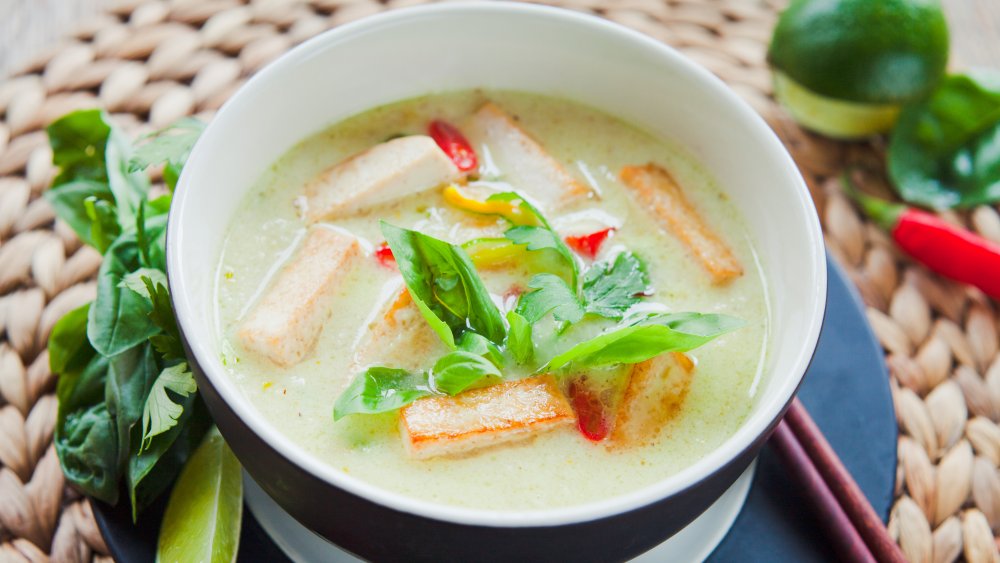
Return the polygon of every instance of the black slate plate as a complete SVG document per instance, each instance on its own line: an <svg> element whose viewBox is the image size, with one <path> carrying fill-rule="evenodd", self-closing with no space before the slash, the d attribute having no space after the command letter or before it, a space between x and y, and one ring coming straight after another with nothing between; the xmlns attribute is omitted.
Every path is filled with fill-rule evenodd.
<svg viewBox="0 0 1000 563"><path fill-rule="evenodd" d="M880 515L886 520L891 503L895 477L897 428L881 351L865 319L859 299L840 270L831 261L827 313L817 354L798 394ZM820 525L801 494L789 486L784 470L766 447L760 458L755 479L746 504L730 532L709 559L712 563L785 561L808 562L835 561ZM165 498L142 514L139 526L134 526L125 503L113 508L98 502L92 502L96 518L114 559L119 562L146 562L154 559L158 526L165 506ZM245 563L284 563L288 560L266 535L247 509L245 513L238 560Z"/></svg>

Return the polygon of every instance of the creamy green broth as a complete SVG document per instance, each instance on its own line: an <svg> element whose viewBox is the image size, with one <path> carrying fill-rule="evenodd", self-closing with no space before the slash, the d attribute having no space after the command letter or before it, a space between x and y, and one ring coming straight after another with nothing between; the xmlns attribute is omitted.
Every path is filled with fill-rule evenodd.
<svg viewBox="0 0 1000 563"><path fill-rule="evenodd" d="M270 167L250 190L231 223L217 273L217 320L227 372L265 419L291 441L334 468L378 486L413 497L444 504L497 510L526 510L573 505L610 497L649 485L696 462L733 434L752 408L765 354L769 316L765 280L739 212L710 178L682 150L603 113L564 100L520 93L475 91L433 95L374 109L346 120L301 142ZM510 112L568 172L600 195L557 211L543 209L556 229L572 228L590 213L610 216L619 228L608 244L627 247L644 261L655 293L647 300L671 311L723 313L744 319L747 325L689 353L698 362L692 385L680 412L668 423L655 443L637 448L612 448L588 441L571 426L525 441L478 451L460 457L413 460L404 453L395 413L351 416L334 423L332 405L361 367L355 352L380 304L399 286L399 274L366 255L339 286L335 305L313 352L297 365L283 369L240 349L234 330L304 234L306 225L298 213L305 182L334 163L397 134L424 134L429 119L442 118L458 124L488 99ZM728 244L746 272L724 287L712 286L708 274L675 237L664 231L618 182L621 166L656 162L671 171L708 224ZM360 237L369 252L384 239L377 226L380 219L454 242L462 242L495 228L495 237L503 231L502 220L480 219L475 230L456 225L470 217L446 205L437 189L388 204L366 214L330 222ZM501 171L489 169L488 147L476 147L485 170L481 180L491 187L508 190ZM428 367L422 355L403 350L378 362L406 367ZM482 273L489 291L502 294L519 273Z"/></svg>

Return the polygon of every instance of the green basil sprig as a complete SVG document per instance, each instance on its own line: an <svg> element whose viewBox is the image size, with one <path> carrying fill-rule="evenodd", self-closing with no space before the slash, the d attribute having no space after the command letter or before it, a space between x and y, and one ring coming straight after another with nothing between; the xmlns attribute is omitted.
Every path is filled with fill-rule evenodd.
<svg viewBox="0 0 1000 563"><path fill-rule="evenodd" d="M934 208L968 207L1000 200L1000 75L980 73L948 76L929 97L904 109L892 134L888 155L888 167L891 178L901 197L908 202Z"/></svg>
<svg viewBox="0 0 1000 563"><path fill-rule="evenodd" d="M50 368L58 375L57 396L59 403L54 439L57 455L69 482L95 498L115 504L123 486L129 497L134 518L169 486L211 423L208 414L196 392L192 375L187 366L165 280L165 233L170 194L149 200L149 181L141 169L160 160L166 162L164 179L171 188L201 128L186 120L181 135L174 128L152 135L136 150L102 111L86 110L69 114L47 127L54 163L61 168L46 196L59 216L86 242L106 255L98 273L97 296L93 302L66 315L54 327L49 340Z"/></svg>

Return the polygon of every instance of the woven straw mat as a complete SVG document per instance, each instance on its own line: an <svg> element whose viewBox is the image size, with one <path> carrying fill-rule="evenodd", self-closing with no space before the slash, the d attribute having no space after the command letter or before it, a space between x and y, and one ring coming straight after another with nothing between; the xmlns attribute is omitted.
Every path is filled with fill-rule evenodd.
<svg viewBox="0 0 1000 563"><path fill-rule="evenodd" d="M54 172L43 126L70 110L101 105L133 136L161 127L188 113L207 119L254 72L299 42L336 25L424 0L254 0L247 5L238 0L130 0L78 28L75 35L0 85L0 489L0 561L106 561L106 547L94 523L88 502L65 484L51 441L57 405L45 345L52 326L63 314L93 298L100 255L81 243L41 196ZM553 4L601 15L667 42L720 76L766 118L794 156L817 204L831 254L845 268L866 302L868 318L886 352L900 431L896 495L888 529L912 562L999 561L995 533L1000 527L1000 363L997 305L975 290L940 279L902 256L883 232L865 220L840 192L835 177L848 163L881 167L882 143L842 144L805 133L773 104L764 50L782 0L551 0ZM1000 216L994 207L982 206L968 213L947 213L943 216L1000 243Z"/></svg>

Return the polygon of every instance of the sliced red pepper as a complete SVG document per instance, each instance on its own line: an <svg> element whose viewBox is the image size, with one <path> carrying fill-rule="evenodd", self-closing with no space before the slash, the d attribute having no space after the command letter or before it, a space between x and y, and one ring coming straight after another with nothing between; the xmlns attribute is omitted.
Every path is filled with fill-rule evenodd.
<svg viewBox="0 0 1000 563"><path fill-rule="evenodd" d="M435 120L430 123L428 132L437 144L448 156L461 172L469 172L477 169L478 163L476 155L470 144L457 128L442 120Z"/></svg>
<svg viewBox="0 0 1000 563"><path fill-rule="evenodd" d="M616 228L610 227L590 234L579 236L570 236L565 238L566 243L577 252L586 257L591 259L595 258L601 246Z"/></svg>
<svg viewBox="0 0 1000 563"><path fill-rule="evenodd" d="M386 267L395 268L395 260L392 252L387 243L383 243L375 249L374 254L379 263Z"/></svg>
<svg viewBox="0 0 1000 563"><path fill-rule="evenodd" d="M598 396L583 382L576 380L570 384L570 395L573 407L577 415L578 423L578 428L585 438L595 442L603 440L609 432L610 426L605 407Z"/></svg>

